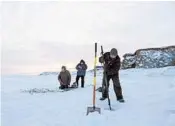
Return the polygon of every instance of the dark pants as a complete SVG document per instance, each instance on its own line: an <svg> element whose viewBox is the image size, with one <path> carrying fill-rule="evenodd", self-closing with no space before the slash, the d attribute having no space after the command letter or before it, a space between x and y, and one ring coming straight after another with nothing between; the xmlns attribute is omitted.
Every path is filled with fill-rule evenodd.
<svg viewBox="0 0 175 126"><path fill-rule="evenodd" d="M62 85L58 88L60 89L64 89L68 88L68 85Z"/></svg>
<svg viewBox="0 0 175 126"><path fill-rule="evenodd" d="M105 82L105 73L103 76L102 91L102 97L107 98L108 92L109 82L111 78L113 82L113 86L115 94L117 98L117 100L123 99L122 90L119 79L118 75L108 75L106 76L106 81ZM107 84L106 86L106 82L107 81Z"/></svg>
<svg viewBox="0 0 175 126"><path fill-rule="evenodd" d="M84 76L78 76L78 74L76 78L77 88L79 84L78 81L79 83L79 78L81 78L81 86L83 89L84 85Z"/></svg>

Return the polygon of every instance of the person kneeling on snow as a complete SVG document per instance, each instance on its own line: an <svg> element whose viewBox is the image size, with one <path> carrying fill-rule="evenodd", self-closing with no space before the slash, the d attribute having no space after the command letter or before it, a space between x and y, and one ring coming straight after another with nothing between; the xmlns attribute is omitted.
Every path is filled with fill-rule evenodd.
<svg viewBox="0 0 175 126"><path fill-rule="evenodd" d="M58 80L60 83L60 87L58 88L62 89L69 88L71 80L71 75L69 71L67 70L65 66L62 66L62 69L59 75L58 76Z"/></svg>

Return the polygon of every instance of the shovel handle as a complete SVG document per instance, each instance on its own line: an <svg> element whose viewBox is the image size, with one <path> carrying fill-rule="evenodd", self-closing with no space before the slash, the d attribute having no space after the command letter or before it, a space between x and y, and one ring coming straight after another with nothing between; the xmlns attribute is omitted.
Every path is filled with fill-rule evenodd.
<svg viewBox="0 0 175 126"><path fill-rule="evenodd" d="M95 55L97 52L97 43L95 43Z"/></svg>
<svg viewBox="0 0 175 126"><path fill-rule="evenodd" d="M96 93L95 95L96 85L96 69L97 55L97 43L95 43L95 55L94 59L95 57L94 61L95 59L94 64L94 81L93 94L93 105L95 108L95 101Z"/></svg>

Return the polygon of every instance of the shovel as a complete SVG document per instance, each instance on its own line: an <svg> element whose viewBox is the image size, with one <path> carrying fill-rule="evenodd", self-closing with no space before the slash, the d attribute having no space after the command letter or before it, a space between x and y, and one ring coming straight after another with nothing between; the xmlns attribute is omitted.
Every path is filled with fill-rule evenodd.
<svg viewBox="0 0 175 126"><path fill-rule="evenodd" d="M86 115L88 115L90 113L95 112L99 112L97 113L101 114L101 109L100 108L95 106L95 101L96 93L95 89L96 91L96 70L97 56L97 43L95 43L95 56L94 69L94 81L93 94L93 107L87 107L87 114Z"/></svg>

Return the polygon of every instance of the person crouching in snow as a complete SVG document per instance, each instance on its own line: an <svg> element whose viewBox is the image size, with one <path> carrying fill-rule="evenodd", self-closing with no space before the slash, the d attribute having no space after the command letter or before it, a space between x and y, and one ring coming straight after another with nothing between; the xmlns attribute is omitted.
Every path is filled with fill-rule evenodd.
<svg viewBox="0 0 175 126"><path fill-rule="evenodd" d="M65 66L62 66L62 69L59 75L58 76L58 80L60 83L60 87L58 88L62 89L69 88L71 80L71 75L69 71L67 70Z"/></svg>
<svg viewBox="0 0 175 126"><path fill-rule="evenodd" d="M79 79L80 77L81 79L81 87L84 88L84 78L86 73L87 67L87 66L84 60L81 60L80 63L78 63L76 67L77 71L77 77L76 78L77 88L79 84L78 85Z"/></svg>

